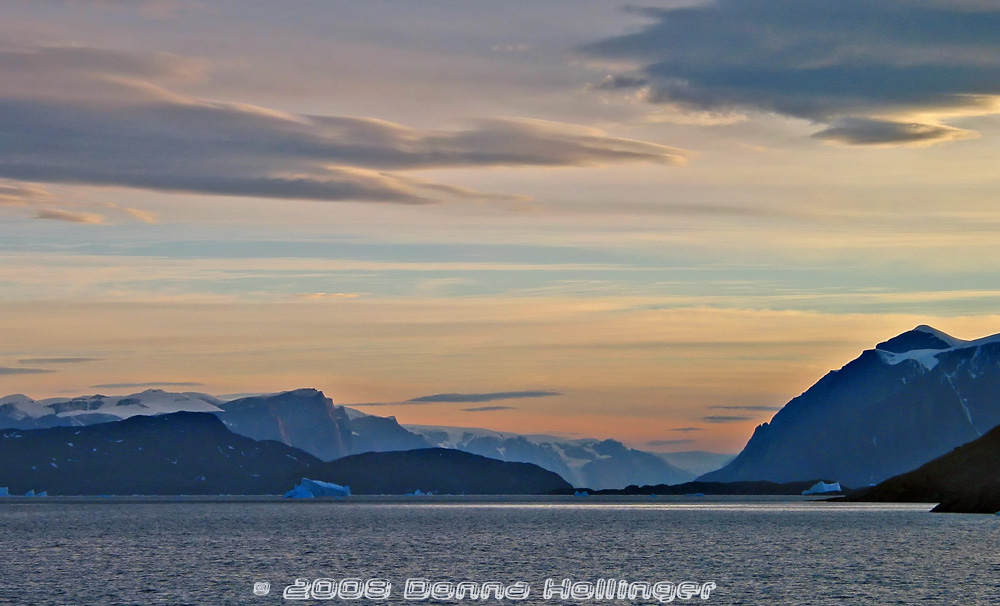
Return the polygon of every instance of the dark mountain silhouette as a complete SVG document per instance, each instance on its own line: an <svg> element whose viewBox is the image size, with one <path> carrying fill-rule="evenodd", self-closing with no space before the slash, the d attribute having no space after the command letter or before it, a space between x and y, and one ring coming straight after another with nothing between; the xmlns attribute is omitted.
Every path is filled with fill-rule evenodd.
<svg viewBox="0 0 1000 606"><path fill-rule="evenodd" d="M1000 449L1000 426L981 437L923 465L913 471L896 476L851 496L850 500L870 502L915 502L940 503L933 511L944 512L987 513L1000 512Z"/></svg>
<svg viewBox="0 0 1000 606"><path fill-rule="evenodd" d="M29 430L0 429L0 484L14 494L45 490L51 495L209 495L283 494L304 477L351 486L353 494L402 494L418 490L460 494L536 494L570 486L562 478L533 464L504 462L454 450L427 449L357 455L326 462L300 450L272 440L258 441L231 432L214 414L182 412L155 416L136 416L120 421L84 426Z"/></svg>

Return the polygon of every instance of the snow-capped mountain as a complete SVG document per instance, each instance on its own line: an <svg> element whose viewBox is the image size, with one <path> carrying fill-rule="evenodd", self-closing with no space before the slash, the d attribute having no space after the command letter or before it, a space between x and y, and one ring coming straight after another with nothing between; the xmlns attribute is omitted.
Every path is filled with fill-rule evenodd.
<svg viewBox="0 0 1000 606"><path fill-rule="evenodd" d="M698 479L708 481L767 480L781 482L821 477L830 478L852 487L865 486L908 471L982 435L1000 424L1000 335L965 342L927 326L920 326L869 349L839 370L830 372L803 394L791 400L769 422L758 426L743 451L729 464Z"/></svg>
<svg viewBox="0 0 1000 606"><path fill-rule="evenodd" d="M629 485L675 484L691 480L696 475L672 465L654 454L629 448L614 440L580 439L568 440L546 435L525 435L475 428L405 425L406 429L422 436L436 446L461 450L506 461L531 462L557 473L578 487L601 488L623 488Z"/></svg>
<svg viewBox="0 0 1000 606"><path fill-rule="evenodd" d="M35 400L22 394L15 394L0 398L0 428L32 429L62 426L80 426L125 419L137 415L157 415L183 411L220 413L222 400L210 395L196 392L172 393L157 389L149 389L142 392L120 396L90 395L67 398L54 398Z"/></svg>

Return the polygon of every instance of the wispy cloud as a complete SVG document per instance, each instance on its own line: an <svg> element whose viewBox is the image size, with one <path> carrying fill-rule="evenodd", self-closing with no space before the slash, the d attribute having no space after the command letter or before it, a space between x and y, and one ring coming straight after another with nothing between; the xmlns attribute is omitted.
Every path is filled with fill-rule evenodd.
<svg viewBox="0 0 1000 606"><path fill-rule="evenodd" d="M154 213L109 202L101 202L91 203L61 200L39 184L11 180L0 180L0 208L7 207L12 209L23 208L34 210L34 218L84 224L100 224L107 223L107 213L147 223L155 223L157 218Z"/></svg>
<svg viewBox="0 0 1000 606"><path fill-rule="evenodd" d="M702 418L703 422L722 424L740 422L751 420L751 417L739 416L707 416Z"/></svg>
<svg viewBox="0 0 1000 606"><path fill-rule="evenodd" d="M709 409L733 410L752 411L776 411L781 410L781 407L748 405L716 405L714 406L708 406Z"/></svg>
<svg viewBox="0 0 1000 606"><path fill-rule="evenodd" d="M487 412L492 411L511 410L515 410L517 407L505 406L483 406L485 407L464 408L460 411L469 412Z"/></svg>
<svg viewBox="0 0 1000 606"><path fill-rule="evenodd" d="M364 296L369 293L335 293L316 292L312 293L297 293L295 296L299 298L311 300L334 299L352 299Z"/></svg>
<svg viewBox="0 0 1000 606"><path fill-rule="evenodd" d="M564 394L558 392L535 390L521 391L480 393L446 393L423 396L404 401L392 402L374 402L345 404L352 407L411 405L423 405L437 403L481 403L514 399L536 398L560 396ZM471 409L461 409L470 412L480 412L490 410L500 410L514 407L498 406L496 407L482 407Z"/></svg>
<svg viewBox="0 0 1000 606"><path fill-rule="evenodd" d="M627 162L684 163L684 152L658 144L612 136L592 128L534 120L493 119L476 121L460 131L420 129L366 117L297 114L237 103L206 100L178 93L175 88L203 76L202 64L176 55L135 53L83 47L36 47L0 50L0 79L8 84L0 95L0 138L10 143L0 150L0 176L26 181L124 186L151 190L286 199L370 201L425 205L442 199L511 200L517 197L491 194L396 173L422 169L494 167L574 167ZM97 223L66 211L45 211L41 218ZM127 211L140 220L153 220L148 213Z"/></svg>
<svg viewBox="0 0 1000 606"><path fill-rule="evenodd" d="M115 389L122 388L133 388L156 387L191 387L202 386L204 383L192 382L141 382L137 383L111 383L90 385L91 388Z"/></svg>
<svg viewBox="0 0 1000 606"><path fill-rule="evenodd" d="M705 428L693 427L682 427L678 428L674 428L670 431L683 432L690 432L703 431Z"/></svg>
<svg viewBox="0 0 1000 606"><path fill-rule="evenodd" d="M669 446L679 445L691 443L696 440L690 439L671 439L669 440L654 440L645 442L646 446L656 447Z"/></svg>
<svg viewBox="0 0 1000 606"><path fill-rule="evenodd" d="M76 212L60 209L42 209L37 212L36 217L38 219L54 220L73 223L92 224L99 224L104 222L104 217L98 214L82 212Z"/></svg>
<svg viewBox="0 0 1000 606"><path fill-rule="evenodd" d="M20 359L18 363L25 364L72 364L102 361L102 358L80 357L52 357L50 358L28 358Z"/></svg>
<svg viewBox="0 0 1000 606"><path fill-rule="evenodd" d="M7 375L43 374L56 372L56 371L49 369L28 368L6 367L0 367L0 376Z"/></svg>
<svg viewBox="0 0 1000 606"><path fill-rule="evenodd" d="M496 392L488 393L447 393L424 396L407 400L411 403L464 403L487 402L512 399L533 398L550 397L564 395L561 393L548 391L530 390L528 391Z"/></svg>

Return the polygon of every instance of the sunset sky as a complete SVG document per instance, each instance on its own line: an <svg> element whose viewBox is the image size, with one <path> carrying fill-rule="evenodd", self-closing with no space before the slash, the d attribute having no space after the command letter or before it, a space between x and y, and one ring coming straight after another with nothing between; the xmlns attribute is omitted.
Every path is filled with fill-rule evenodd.
<svg viewBox="0 0 1000 606"><path fill-rule="evenodd" d="M316 387L340 403L409 423L465 425L521 432L619 439L639 449L736 451L785 402L877 342L924 323L966 340L1000 331L1000 8L994 0L750 0L617 2L605 0L292 0L43 0L0 3L0 394L23 393L33 397L132 392L151 387L222 395Z"/></svg>

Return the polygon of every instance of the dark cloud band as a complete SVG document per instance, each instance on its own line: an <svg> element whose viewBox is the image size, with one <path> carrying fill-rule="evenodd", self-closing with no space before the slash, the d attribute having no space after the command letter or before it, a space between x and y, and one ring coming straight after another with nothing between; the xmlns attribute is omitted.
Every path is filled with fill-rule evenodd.
<svg viewBox="0 0 1000 606"><path fill-rule="evenodd" d="M938 115L943 119L969 111L987 114L998 111L992 99L1000 94L1000 8L997 4L901 0L718 0L684 8L642 10L653 22L639 31L595 43L582 50L592 55L640 63L636 73L614 74L594 87L602 89L648 86L650 101L701 110L745 110L777 113L830 125L816 136L824 140L857 145L918 145L967 138L972 134L937 122L913 123L906 115Z"/></svg>

